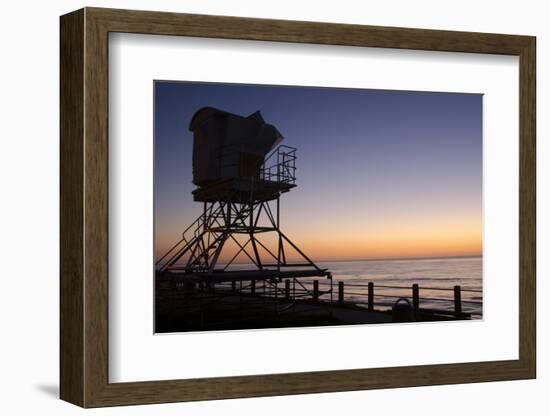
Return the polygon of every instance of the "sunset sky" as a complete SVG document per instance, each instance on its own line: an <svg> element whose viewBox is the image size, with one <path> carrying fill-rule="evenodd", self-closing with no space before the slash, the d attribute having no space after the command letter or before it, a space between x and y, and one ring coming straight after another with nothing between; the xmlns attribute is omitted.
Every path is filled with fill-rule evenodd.
<svg viewBox="0 0 550 416"><path fill-rule="evenodd" d="M192 134L188 129L190 118L201 107L210 106L245 116L260 110L266 122L275 125L285 138L283 143L297 148L297 187L281 197L282 230L314 260L427 257L482 255L482 95L347 89L166 82L155 82L155 250L157 257L181 237L181 232L201 213L202 204L192 201Z"/></svg>

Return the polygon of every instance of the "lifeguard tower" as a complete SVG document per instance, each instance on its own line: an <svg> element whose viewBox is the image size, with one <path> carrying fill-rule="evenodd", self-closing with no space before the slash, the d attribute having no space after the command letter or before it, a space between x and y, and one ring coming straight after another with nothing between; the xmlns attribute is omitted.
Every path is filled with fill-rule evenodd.
<svg viewBox="0 0 550 416"><path fill-rule="evenodd" d="M265 122L259 111L245 117L209 107L204 107L196 112L191 120L189 129L193 134L193 182L197 188L192 192L194 201L203 204L203 212L183 233L181 239L156 262L157 274L202 287L207 287L223 282L247 281L253 284L259 280L280 281L284 279L298 279L304 277L332 277L328 269L321 269L309 258L280 230L280 196L296 187L296 148L279 144L284 138L275 127ZM237 250L230 256L223 252L230 245Z"/></svg>

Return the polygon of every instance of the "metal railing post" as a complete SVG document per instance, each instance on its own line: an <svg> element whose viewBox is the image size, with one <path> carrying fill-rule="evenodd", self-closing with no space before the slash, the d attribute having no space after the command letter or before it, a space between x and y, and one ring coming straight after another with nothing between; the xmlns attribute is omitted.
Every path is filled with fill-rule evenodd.
<svg viewBox="0 0 550 416"><path fill-rule="evenodd" d="M412 294L413 304L413 308L415 312L418 312L419 308L419 285L415 283L412 287Z"/></svg>
<svg viewBox="0 0 550 416"><path fill-rule="evenodd" d="M368 282L368 309L369 311L373 311L374 309L374 283L372 282Z"/></svg>
<svg viewBox="0 0 550 416"><path fill-rule="evenodd" d="M338 303L342 304L343 302L344 304L344 283L343 281L339 281L338 284Z"/></svg>
<svg viewBox="0 0 550 416"><path fill-rule="evenodd" d="M316 301L319 299L319 282L318 280L314 280L313 283L313 300Z"/></svg>
<svg viewBox="0 0 550 416"><path fill-rule="evenodd" d="M454 286L454 306L455 316L458 317L462 314L461 292L461 288L459 285L455 285L457 286Z"/></svg>

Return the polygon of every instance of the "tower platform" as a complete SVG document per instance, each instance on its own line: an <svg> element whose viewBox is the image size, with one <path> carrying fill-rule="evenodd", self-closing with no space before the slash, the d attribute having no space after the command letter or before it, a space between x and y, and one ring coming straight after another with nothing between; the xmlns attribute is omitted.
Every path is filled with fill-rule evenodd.
<svg viewBox="0 0 550 416"><path fill-rule="evenodd" d="M328 277L331 273L326 269L289 270L282 271L273 269L255 270L246 270L230 271L216 270L211 273L194 271L190 272L185 271L185 268L173 268L168 273L164 273L163 277L178 279L178 277L186 281L208 281L214 283L219 283L237 281L253 281L273 279L294 279L310 277Z"/></svg>
<svg viewBox="0 0 550 416"><path fill-rule="evenodd" d="M263 201L268 201L277 199L281 194L289 191L297 185L291 183L253 178L229 178L227 179L221 179L196 189L192 192L194 201L201 202L205 202L228 201L245 203Z"/></svg>

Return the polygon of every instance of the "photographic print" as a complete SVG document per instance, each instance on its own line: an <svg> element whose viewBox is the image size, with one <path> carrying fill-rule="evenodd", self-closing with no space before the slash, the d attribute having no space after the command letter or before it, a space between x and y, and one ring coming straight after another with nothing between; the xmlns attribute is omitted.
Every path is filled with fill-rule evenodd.
<svg viewBox="0 0 550 416"><path fill-rule="evenodd" d="M158 81L154 83L154 228L155 333L469 320L482 319L482 242L482 94L192 82Z"/></svg>

